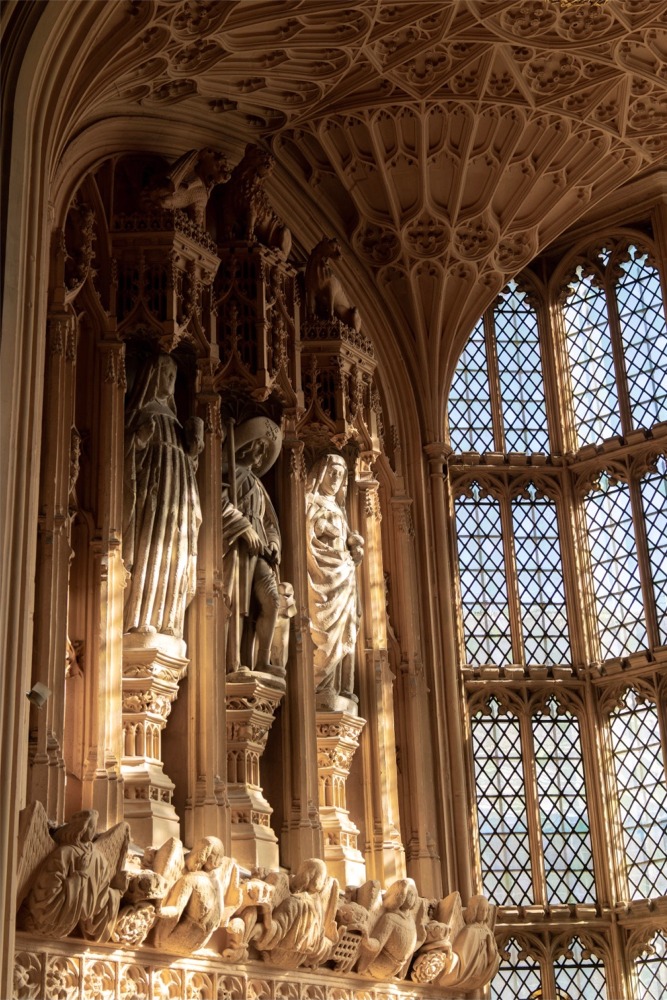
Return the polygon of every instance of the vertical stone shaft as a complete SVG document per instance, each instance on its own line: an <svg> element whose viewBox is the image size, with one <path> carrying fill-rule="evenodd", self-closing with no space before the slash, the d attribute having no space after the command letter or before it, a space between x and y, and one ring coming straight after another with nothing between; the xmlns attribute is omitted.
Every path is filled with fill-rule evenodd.
<svg viewBox="0 0 667 1000"><path fill-rule="evenodd" d="M385 589L380 528L381 514L377 483L368 469L356 480L358 529L365 539L364 556L360 568L361 577L362 613L361 631L363 639L365 660L359 680L360 709L368 724L362 738L362 748L366 798L367 830L370 852L367 857L368 875L386 884L406 876L405 857L399 827L398 784L394 711L393 677L388 663Z"/></svg>
<svg viewBox="0 0 667 1000"><path fill-rule="evenodd" d="M230 846L230 811L226 791L227 753L225 715L224 606L222 598L222 430L220 414L220 397L213 387L210 362L201 362L197 406L205 427L205 447L199 458L198 476L202 521L198 542L197 571L197 593L187 613L187 634L190 663L188 687L189 706L187 743L189 758L185 831L187 843L193 843L199 836L214 835Z"/></svg>
<svg viewBox="0 0 667 1000"><path fill-rule="evenodd" d="M64 821L65 764L63 755L67 624L67 596L71 550L69 532L70 453L73 418L74 372L76 345L74 318L65 312L49 317L45 386L44 445L42 455L38 541L38 565L36 579L36 619L41 625L36 631L32 683L41 682L52 693L43 709L31 708L29 799L42 801L49 817L59 823Z"/></svg>
<svg viewBox="0 0 667 1000"><path fill-rule="evenodd" d="M287 514L281 520L283 551L281 574L293 584L298 613L294 619L290 639L286 698L283 704L283 768L284 822L281 838L282 862L293 870L305 859L323 856L322 830L318 810L318 790L316 724L312 646L309 629L308 608L305 506L305 472L302 443L287 432L285 436L279 471L282 486L281 509Z"/></svg>
<svg viewBox="0 0 667 1000"><path fill-rule="evenodd" d="M99 811L99 829L103 830L123 819L123 786L121 773L122 741L122 646L124 571L121 553L123 497L124 396L126 387L123 343L108 341L101 344L98 418L99 424L98 446L99 452L97 505L98 519L91 548L93 585L91 642L86 694L86 738L82 804L84 808L93 808Z"/></svg>
<svg viewBox="0 0 667 1000"><path fill-rule="evenodd" d="M412 514L412 500L406 496L393 496L390 501L395 549L391 580L392 605L395 615L400 647L397 666L397 723L402 779L401 818L406 842L406 864L408 876L414 878L424 896L442 897L442 875L437 846L437 824L431 729L429 711L429 695L424 670L421 645L414 529Z"/></svg>

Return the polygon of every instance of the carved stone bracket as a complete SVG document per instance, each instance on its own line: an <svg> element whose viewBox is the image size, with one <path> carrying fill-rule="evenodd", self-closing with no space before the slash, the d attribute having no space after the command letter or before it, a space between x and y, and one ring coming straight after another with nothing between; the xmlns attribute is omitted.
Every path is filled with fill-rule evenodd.
<svg viewBox="0 0 667 1000"><path fill-rule="evenodd" d="M344 885L360 885L366 879L366 867L363 855L357 846L359 831L350 817L346 802L346 785L354 755L358 747L360 734L365 724L365 720L345 712L321 712L316 713L319 808L324 837L324 855L329 871Z"/></svg>
<svg viewBox="0 0 667 1000"><path fill-rule="evenodd" d="M251 673L242 680L227 679L226 691L227 759L228 796L231 809L231 830L232 852L239 863L250 868L261 867L275 869L279 867L278 840L270 825L272 808L264 797L260 782L260 760L265 748L269 732L285 689L278 678L258 673Z"/></svg>
<svg viewBox="0 0 667 1000"><path fill-rule="evenodd" d="M125 801L124 816L131 824L133 841L142 846L161 845L168 837L179 837L179 818L172 803L174 784L164 772L161 757L161 735L178 692L178 684L186 672L189 661L184 657L185 642L172 636L129 632L123 636L123 666L122 699L124 754L122 762Z"/></svg>

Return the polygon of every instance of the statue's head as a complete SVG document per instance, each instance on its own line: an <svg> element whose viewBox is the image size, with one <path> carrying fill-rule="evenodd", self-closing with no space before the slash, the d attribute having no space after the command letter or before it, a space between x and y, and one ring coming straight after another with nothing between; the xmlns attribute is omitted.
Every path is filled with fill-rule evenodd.
<svg viewBox="0 0 667 1000"><path fill-rule="evenodd" d="M63 826L55 830L52 835L57 845L71 845L91 842L94 838L97 828L98 814L97 810L83 810L73 814L69 821Z"/></svg>
<svg viewBox="0 0 667 1000"><path fill-rule="evenodd" d="M212 836L208 836L199 839L185 858L185 866L188 871L198 871L202 870L208 872L220 867L224 858L224 846L219 838Z"/></svg>
<svg viewBox="0 0 667 1000"><path fill-rule="evenodd" d="M282 433L278 425L266 417L255 417L240 424L235 430L234 441L235 455L237 464L252 469L257 476L261 476L270 469L279 455L282 443Z"/></svg>
<svg viewBox="0 0 667 1000"><path fill-rule="evenodd" d="M344 505L346 495L348 474L346 461L341 454L330 453L325 455L317 461L311 470L309 477L308 491L312 493L319 493L323 495L335 497L339 505Z"/></svg>
<svg viewBox="0 0 667 1000"><path fill-rule="evenodd" d="M393 911L401 910L404 911L410 911L415 907L418 897L416 885L414 881L410 878L396 880L386 891L383 902L385 909Z"/></svg>
<svg viewBox="0 0 667 1000"><path fill-rule="evenodd" d="M301 864L293 880L293 887L294 891L307 891L313 893L321 892L324 888L327 878L327 873L326 864L320 859L308 859Z"/></svg>

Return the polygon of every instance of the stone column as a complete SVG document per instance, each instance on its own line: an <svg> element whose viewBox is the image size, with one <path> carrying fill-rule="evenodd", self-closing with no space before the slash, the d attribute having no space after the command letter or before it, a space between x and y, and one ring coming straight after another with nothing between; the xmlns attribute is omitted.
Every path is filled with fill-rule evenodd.
<svg viewBox="0 0 667 1000"><path fill-rule="evenodd" d="M105 459L99 463L97 510L97 524L90 548L92 585L90 642L87 660L85 703L86 744L82 790L82 806L99 811L98 829L104 830L123 819L122 752L122 643L123 597L126 576L121 553L121 538L123 510L124 397L126 386L123 344L116 340L101 343L98 451Z"/></svg>
<svg viewBox="0 0 667 1000"><path fill-rule="evenodd" d="M206 360L199 363L197 414L204 420L205 446L199 458L198 481L202 520L198 541L197 572L197 592L186 615L189 658L187 730L182 736L188 757L188 783L185 822L186 843L192 844L201 836L216 835L228 846L230 842L230 816L226 790L226 758L224 635L225 612L222 582L222 459L223 435L220 412L220 397L214 386L215 364Z"/></svg>
<svg viewBox="0 0 667 1000"><path fill-rule="evenodd" d="M366 863L358 845L359 830L350 817L346 804L346 785L353 757L358 747L360 734L365 725L365 720L347 712L319 711L316 718L319 794L319 810L324 839L324 856L329 874L337 878L342 886L360 886L366 879Z"/></svg>
<svg viewBox="0 0 667 1000"><path fill-rule="evenodd" d="M74 317L64 312L49 316L44 398L44 437L41 474L35 609L36 626L32 678L33 684L39 682L51 692L43 709L31 708L29 751L30 766L28 799L41 801L49 818L59 823L64 822L65 763L63 755L69 564L71 556L69 503L71 488L72 442L76 345L76 329Z"/></svg>
<svg viewBox="0 0 667 1000"><path fill-rule="evenodd" d="M312 644L309 627L305 511L305 483L306 473L303 454L304 446L289 429L285 434L280 464L280 481L282 486L281 509L290 513L282 519L281 526L283 543L281 573L292 582L298 611L291 627L286 699L282 709L284 822L281 834L281 856L283 863L294 871L304 859L323 856L322 828L318 808L318 785L315 700L312 658Z"/></svg>
<svg viewBox="0 0 667 1000"><path fill-rule="evenodd" d="M265 798L260 783L260 761L277 708L284 694L285 686L279 679L263 673L253 672L246 680L228 680L226 685L227 773L227 786L231 815L231 853L239 863L249 868L260 867L279 869L278 839L271 827L270 820L273 810Z"/></svg>
<svg viewBox="0 0 667 1000"><path fill-rule="evenodd" d="M463 704L455 641L455 626L452 576L449 539L449 497L445 482L445 464L449 449L440 441L424 446L429 463L431 487L430 497L434 551L433 563L437 590L437 610L440 635L434 635L436 657L428 680L434 711L432 715L439 727L432 742L436 750L436 770L440 783L439 795L443 829L445 833L444 883L443 890L445 894L457 889L465 900L473 894L473 845L469 820L470 800L468 792L463 754ZM441 659L439 664L436 656L439 647Z"/></svg>
<svg viewBox="0 0 667 1000"><path fill-rule="evenodd" d="M122 765L124 784L124 817L131 825L133 841L143 847L160 846L170 837L180 837L179 818L172 803L174 784L164 772L161 749L161 739L172 704L178 694L178 683L187 671L188 661L184 656L185 644L181 639L159 634L126 633L123 637L123 731L124 751Z"/></svg>
<svg viewBox="0 0 667 1000"><path fill-rule="evenodd" d="M398 495L390 499L393 541L390 582L393 608L396 616L397 640L400 650L395 667L397 675L396 719L402 778L401 815L404 829L410 832L410 838L405 845L407 874L415 880L424 896L441 898L442 894L442 878L440 858L437 847L438 819L436 809L432 739L429 709L429 692L425 677L421 646L419 594L415 550L415 534L412 512L413 501L410 497Z"/></svg>
<svg viewBox="0 0 667 1000"><path fill-rule="evenodd" d="M362 743L368 842L367 859L369 877L378 879L385 885L406 875L405 854L400 835L393 689L394 677L389 667L387 647L386 605L381 533L381 513L377 482L370 472L371 454L362 454L359 463L362 473L357 480L359 530L365 539L364 558L361 565L363 611L361 627L364 645L365 661L359 681L360 705L369 722Z"/></svg>

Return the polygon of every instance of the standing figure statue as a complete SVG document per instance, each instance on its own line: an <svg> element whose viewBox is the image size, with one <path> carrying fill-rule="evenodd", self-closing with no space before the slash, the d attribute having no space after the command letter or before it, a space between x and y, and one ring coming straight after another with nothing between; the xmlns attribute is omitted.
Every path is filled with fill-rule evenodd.
<svg viewBox="0 0 667 1000"><path fill-rule="evenodd" d="M282 434L278 426L267 417L255 417L239 425L234 436L234 470L227 470L233 478L230 488L231 499L227 499L223 509L224 586L231 599L231 614L227 647L227 672L232 673L242 668L283 675L284 671L280 666L276 671L271 663L271 648L280 606L280 598L277 569L281 554L281 540L277 516L267 492L259 477L269 470L278 457L282 442Z"/></svg>
<svg viewBox="0 0 667 1000"><path fill-rule="evenodd" d="M204 428L201 418L191 416L182 427L177 417L174 396L178 365L170 355L160 354L145 365L139 375L128 406L126 424L123 536L123 561L131 576L125 595L124 632L155 632L182 638L185 610L195 593L197 545L201 514L196 477L198 457L204 446Z"/></svg>
<svg viewBox="0 0 667 1000"><path fill-rule="evenodd" d="M318 708L334 709L336 695L353 700L354 674L354 655L360 614L357 595L356 568L363 556L364 538L350 530L345 509L347 485L347 467L342 455L328 454L320 459L311 470L306 498L308 587L312 637L315 648L314 657L315 684Z"/></svg>

